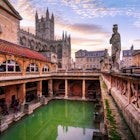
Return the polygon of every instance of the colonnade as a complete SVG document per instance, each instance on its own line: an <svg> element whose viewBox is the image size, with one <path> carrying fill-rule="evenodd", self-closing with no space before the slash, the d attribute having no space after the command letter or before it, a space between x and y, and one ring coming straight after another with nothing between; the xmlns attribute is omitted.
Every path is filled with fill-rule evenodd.
<svg viewBox="0 0 140 140"><path fill-rule="evenodd" d="M69 87L68 83L68 79L65 79L65 98L68 98L68 88L69 90L68 86ZM85 99L85 79L83 79L82 82L82 99Z"/></svg>
<svg viewBox="0 0 140 140"><path fill-rule="evenodd" d="M10 90L5 90L4 92L6 96L5 100L8 105L10 100L11 103L12 101L12 96L15 96L15 99L19 99L19 102L23 104L25 103L27 98L26 98L28 93L29 94L33 92L33 95L35 92L37 97L42 97L43 88L47 89L45 94L50 97L53 97L55 95L54 90L54 82L53 80L55 79L49 79L45 80L47 81L45 86L43 87L43 80L41 79L37 80L39 81L35 81L24 82L23 80L23 83L17 83L13 85L9 86L6 86L5 89L9 89ZM87 90L85 77L81 79L77 80L79 81L80 80L80 87L79 92L82 100L86 99L86 94ZM64 80L64 98L67 99L71 93L70 92L70 85L71 87L70 83L71 79L65 78L66 79L62 79L60 80ZM34 83L35 83L35 86L34 87L30 87L28 84L29 87L27 87L28 82L29 83L31 82L31 84ZM72 91L72 92L76 93L73 91ZM75 79L74 81L76 81Z"/></svg>

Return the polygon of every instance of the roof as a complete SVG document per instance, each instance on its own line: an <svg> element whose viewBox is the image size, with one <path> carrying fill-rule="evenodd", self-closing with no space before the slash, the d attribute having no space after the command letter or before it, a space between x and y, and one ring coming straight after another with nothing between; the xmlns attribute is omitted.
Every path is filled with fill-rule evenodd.
<svg viewBox="0 0 140 140"><path fill-rule="evenodd" d="M4 40L0 39L0 53L11 54L16 56L28 58L33 59L44 61L48 61L48 59L44 56L38 52L36 51L31 50L28 48L23 47L19 45L8 42Z"/></svg>
<svg viewBox="0 0 140 140"><path fill-rule="evenodd" d="M140 54L140 50L134 50L133 55L136 55Z"/></svg>
<svg viewBox="0 0 140 140"><path fill-rule="evenodd" d="M0 8L4 9L6 11L10 14L17 18L17 19L21 20L22 18L12 5L8 0L1 0L0 4L1 2L0 7Z"/></svg>
<svg viewBox="0 0 140 140"><path fill-rule="evenodd" d="M133 52L133 50L123 50L123 57L130 56L132 56Z"/></svg>
<svg viewBox="0 0 140 140"><path fill-rule="evenodd" d="M107 50L106 49L104 50L94 51L80 50L74 53L77 54L75 56L76 58L89 57L100 57L105 55Z"/></svg>
<svg viewBox="0 0 140 140"><path fill-rule="evenodd" d="M132 56L140 53L140 50L123 50L123 57L130 56Z"/></svg>

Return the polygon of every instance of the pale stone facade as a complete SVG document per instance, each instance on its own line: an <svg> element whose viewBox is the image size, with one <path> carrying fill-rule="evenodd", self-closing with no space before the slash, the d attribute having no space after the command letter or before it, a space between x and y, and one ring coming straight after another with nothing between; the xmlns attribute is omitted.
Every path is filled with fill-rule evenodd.
<svg viewBox="0 0 140 140"><path fill-rule="evenodd" d="M139 56L140 52L139 54L140 50L134 50L133 45L132 46L130 50L123 50L122 61L122 67L124 68L128 68L132 66L140 66L140 61L139 63L140 58L140 54Z"/></svg>
<svg viewBox="0 0 140 140"><path fill-rule="evenodd" d="M97 69L101 69L101 63L100 63L102 56L103 58L106 53L106 50L96 51L92 51L80 50L76 52L75 55L75 68L80 69L95 69L93 68Z"/></svg>
<svg viewBox="0 0 140 140"><path fill-rule="evenodd" d="M140 67L140 50L139 50L135 52L134 51L133 58L133 65L139 67Z"/></svg>
<svg viewBox="0 0 140 140"><path fill-rule="evenodd" d="M14 43L18 44L19 40L18 42L18 35L20 20L22 19L20 15L18 13L13 7L7 0L1 0L0 3L0 38L8 41Z"/></svg>
<svg viewBox="0 0 140 140"><path fill-rule="evenodd" d="M133 50L123 50L122 61L122 67L126 67L127 68L133 65Z"/></svg>

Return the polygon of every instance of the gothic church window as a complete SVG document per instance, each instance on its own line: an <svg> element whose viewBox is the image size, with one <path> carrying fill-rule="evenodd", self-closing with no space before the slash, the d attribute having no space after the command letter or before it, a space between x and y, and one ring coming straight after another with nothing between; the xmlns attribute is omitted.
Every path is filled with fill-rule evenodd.
<svg viewBox="0 0 140 140"><path fill-rule="evenodd" d="M30 44L30 48L33 49L34 49L34 44L35 44L34 40L31 40Z"/></svg>
<svg viewBox="0 0 140 140"><path fill-rule="evenodd" d="M58 46L57 53L57 58L60 59L62 58L62 47L60 46Z"/></svg>
<svg viewBox="0 0 140 140"><path fill-rule="evenodd" d="M47 50L47 46L45 44L43 47L43 51L46 51Z"/></svg>
<svg viewBox="0 0 140 140"><path fill-rule="evenodd" d="M53 46L50 47L51 52L57 53L56 52L55 47Z"/></svg>
<svg viewBox="0 0 140 140"><path fill-rule="evenodd" d="M21 45L26 46L26 37L21 37L20 40Z"/></svg>
<svg viewBox="0 0 140 140"><path fill-rule="evenodd" d="M58 68L62 68L62 65L59 61L58 66Z"/></svg>

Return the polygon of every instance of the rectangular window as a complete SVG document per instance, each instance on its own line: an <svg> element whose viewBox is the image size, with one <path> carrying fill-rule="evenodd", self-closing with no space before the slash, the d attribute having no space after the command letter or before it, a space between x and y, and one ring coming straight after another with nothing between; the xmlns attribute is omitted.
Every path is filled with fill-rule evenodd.
<svg viewBox="0 0 140 140"><path fill-rule="evenodd" d="M31 67L31 72L34 72L34 67Z"/></svg>
<svg viewBox="0 0 140 140"><path fill-rule="evenodd" d="M20 71L20 67L18 66L16 66L16 72L19 72Z"/></svg>
<svg viewBox="0 0 140 140"><path fill-rule="evenodd" d="M6 73L6 65L1 65L0 68L0 72L4 72L5 71Z"/></svg>
<svg viewBox="0 0 140 140"><path fill-rule="evenodd" d="M14 71L14 66L12 65L8 65L8 71Z"/></svg>

